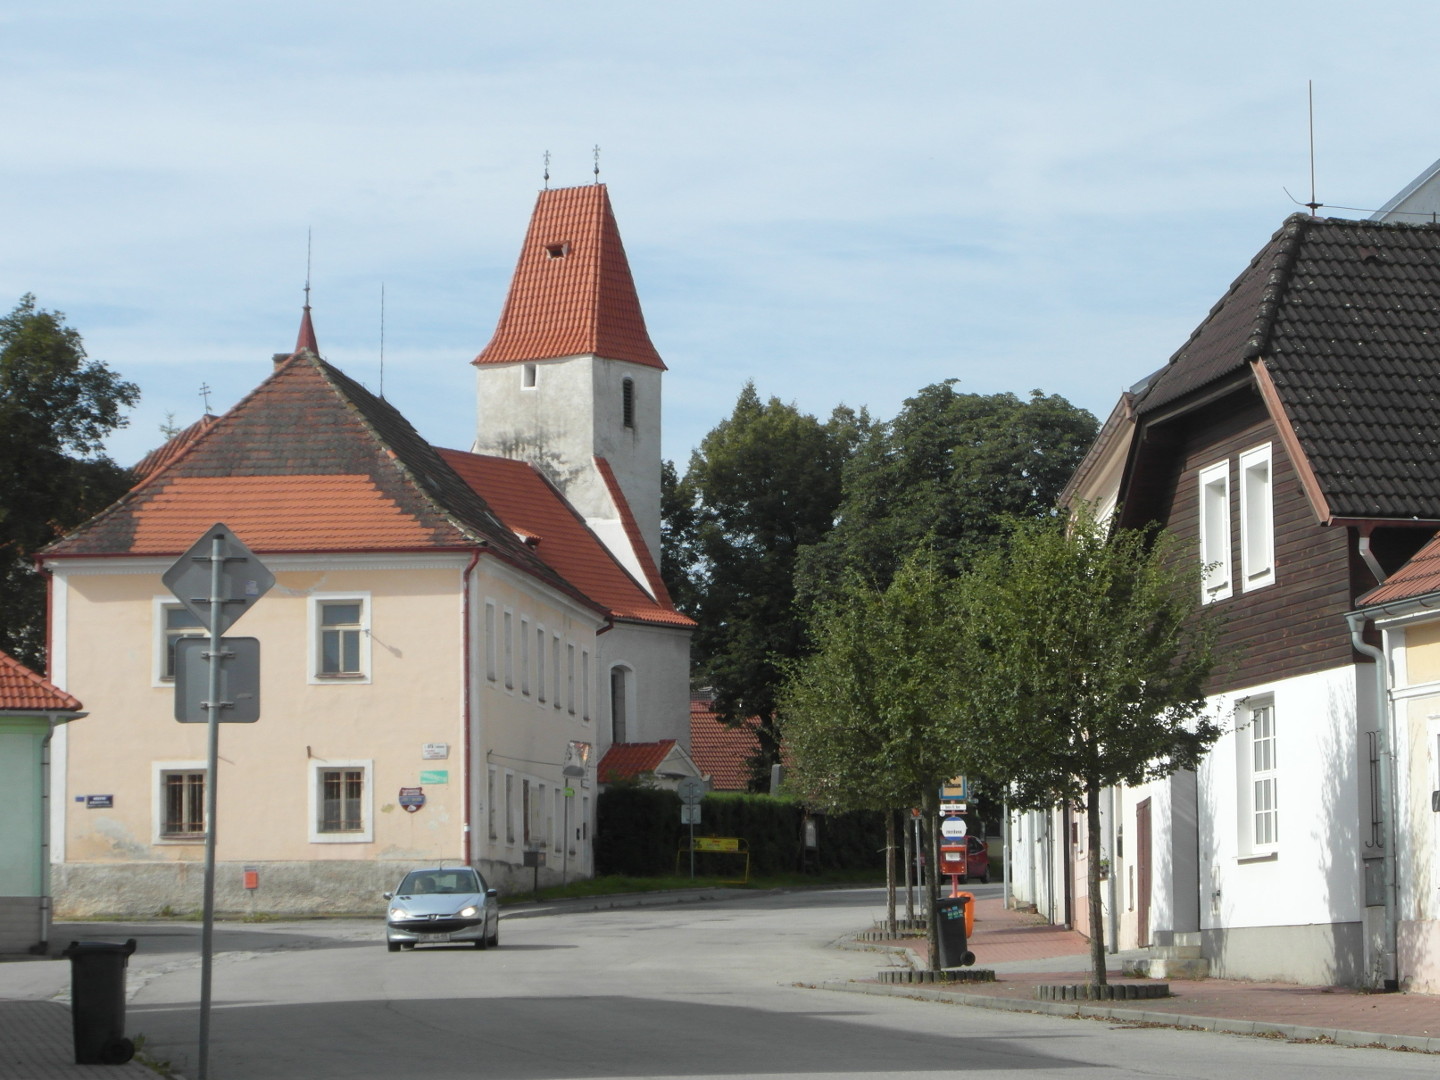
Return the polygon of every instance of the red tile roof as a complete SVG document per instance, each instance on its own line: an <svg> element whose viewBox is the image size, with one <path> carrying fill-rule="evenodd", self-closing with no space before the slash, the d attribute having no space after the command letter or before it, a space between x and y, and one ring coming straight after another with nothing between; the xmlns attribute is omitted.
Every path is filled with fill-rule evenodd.
<svg viewBox="0 0 1440 1080"><path fill-rule="evenodd" d="M285 360L255 391L201 433L162 470L149 476L113 505L44 551L44 557L107 555L178 555L215 522L224 521L257 554L483 549L590 606L601 607L536 556L394 408L306 350Z"/></svg>
<svg viewBox="0 0 1440 1080"><path fill-rule="evenodd" d="M644 572L652 594L665 607L674 607L654 559L642 535L622 489L619 484L609 463L604 457L595 456L595 464L619 511L624 530L634 552Z"/></svg>
<svg viewBox="0 0 1440 1080"><path fill-rule="evenodd" d="M649 337L630 270L604 184L540 192L495 335L473 363L500 364L589 354L664 369L664 364Z"/></svg>
<svg viewBox="0 0 1440 1080"><path fill-rule="evenodd" d="M597 768L597 776L600 783L609 783L619 780L633 779L642 774L655 772L677 745L676 740L670 739L654 742L612 744Z"/></svg>
<svg viewBox="0 0 1440 1080"><path fill-rule="evenodd" d="M532 552L592 600L607 608L616 618L678 626L693 626L692 620L675 610L667 597L657 602L632 578L544 476L526 462L453 450L440 450L440 455L512 531L529 539Z"/></svg>
<svg viewBox="0 0 1440 1080"><path fill-rule="evenodd" d="M1437 536L1420 549L1409 561L1381 585L1360 597L1358 604L1363 607L1375 606L1440 594L1440 536ZM1436 607L1440 609L1440 597L1436 597Z"/></svg>
<svg viewBox="0 0 1440 1080"><path fill-rule="evenodd" d="M137 484L165 468L182 454L217 421L218 417L207 413L198 420L173 436L161 446L149 452L131 470Z"/></svg>
<svg viewBox="0 0 1440 1080"><path fill-rule="evenodd" d="M713 791L742 791L748 788L751 773L747 761L759 752L759 743L750 722L734 727L721 723L713 710L708 696L692 696L690 704L690 753L701 773L710 776Z"/></svg>
<svg viewBox="0 0 1440 1080"><path fill-rule="evenodd" d="M48 681L4 652L0 650L0 712L11 712L40 714L60 712L80 712L82 704L71 695L60 690Z"/></svg>

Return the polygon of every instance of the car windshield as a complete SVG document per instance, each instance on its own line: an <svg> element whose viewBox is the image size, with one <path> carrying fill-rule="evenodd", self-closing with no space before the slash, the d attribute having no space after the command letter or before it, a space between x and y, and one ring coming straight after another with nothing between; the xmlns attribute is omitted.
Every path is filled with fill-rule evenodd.
<svg viewBox="0 0 1440 1080"><path fill-rule="evenodd" d="M413 871L402 881L397 893L404 895L446 894L470 894L483 891L476 872L468 867L456 869Z"/></svg>

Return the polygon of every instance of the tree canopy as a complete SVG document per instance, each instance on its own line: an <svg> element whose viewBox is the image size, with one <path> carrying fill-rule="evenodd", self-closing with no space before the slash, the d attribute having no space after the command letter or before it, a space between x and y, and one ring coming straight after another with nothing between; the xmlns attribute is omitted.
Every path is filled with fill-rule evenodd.
<svg viewBox="0 0 1440 1080"><path fill-rule="evenodd" d="M782 663L803 653L804 624L794 605L794 567L800 549L819 540L831 528L840 498L840 469L869 420L841 407L825 423L774 397L762 402L752 382L743 389L731 416L709 433L692 456L684 478L676 482L665 498L668 586L689 604L684 609L699 622L693 650L697 678L714 689L714 709L724 722L738 723L752 717L759 720L760 757L752 764L756 783L778 752L773 719Z"/></svg>
<svg viewBox="0 0 1440 1080"><path fill-rule="evenodd" d="M844 467L844 494L836 527L802 559L800 592L807 599L833 587L852 569L883 585L910 551L923 544L938 552L949 572L959 572L994 543L1006 519L1054 517L1058 496L1095 436L1096 418L1059 396L1033 391L1028 401L1008 393L985 395L958 392L953 379L925 387L907 401L893 421L873 427Z"/></svg>
<svg viewBox="0 0 1440 1080"><path fill-rule="evenodd" d="M1107 786L1136 784L1195 767L1222 730L1206 713L1206 685L1216 661L1217 626L1212 609L1202 607L1199 560L1167 532L1110 530L1084 512L1068 523L1033 522L1020 525L1003 549L988 556L964 582L967 632L957 639L957 661L964 669L962 694L972 717L969 737L985 775L1008 780L1011 806L1045 808L1062 805L1086 811L1090 851L1101 850L1099 794ZM1096 982L1105 982L1098 858L1089 860L1091 949Z"/></svg>
<svg viewBox="0 0 1440 1080"><path fill-rule="evenodd" d="M138 386L124 380L102 362L87 358L79 332L65 325L63 313L38 309L34 296L26 294L9 314L0 318L0 647L31 667L44 671L45 582L31 567L34 553L109 504L129 487L129 474L101 452L105 436L128 423L123 411L139 400Z"/></svg>

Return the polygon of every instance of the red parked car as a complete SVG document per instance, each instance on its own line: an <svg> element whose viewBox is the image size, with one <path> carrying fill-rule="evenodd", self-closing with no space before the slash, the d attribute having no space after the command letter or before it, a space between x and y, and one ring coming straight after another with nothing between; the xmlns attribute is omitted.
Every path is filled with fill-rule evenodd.
<svg viewBox="0 0 1440 1080"><path fill-rule="evenodd" d="M976 878L982 883L988 884L990 880L990 872L988 844L977 836L969 835L966 839L966 873L959 878L960 883L964 884L972 878Z"/></svg>

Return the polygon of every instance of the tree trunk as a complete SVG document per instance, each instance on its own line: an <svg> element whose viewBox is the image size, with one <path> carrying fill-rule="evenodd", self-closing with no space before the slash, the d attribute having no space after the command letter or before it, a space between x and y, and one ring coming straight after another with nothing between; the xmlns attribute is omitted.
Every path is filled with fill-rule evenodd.
<svg viewBox="0 0 1440 1080"><path fill-rule="evenodd" d="M913 930L915 917L914 874L916 862L913 838L912 816L901 810L902 855L905 869L904 877L907 926Z"/></svg>
<svg viewBox="0 0 1440 1080"><path fill-rule="evenodd" d="M889 810L885 811L886 832L886 872L887 894L887 918L886 929L892 937L897 933L896 920L896 874L895 811Z"/></svg>
<svg viewBox="0 0 1440 1080"><path fill-rule="evenodd" d="M937 972L941 971L941 961L939 943L939 921L937 915L938 901L940 897L939 882L939 832L938 827L939 793L938 784L927 788L922 797L922 824L924 843L927 854L924 886L925 890L927 919L927 932L931 970Z"/></svg>
<svg viewBox="0 0 1440 1080"><path fill-rule="evenodd" d="M1092 966L1092 982L1097 985L1106 985L1107 981L1103 909L1100 886L1101 842L1101 827L1098 784L1087 782L1086 795L1086 813L1088 854L1087 865L1088 899L1090 934L1090 951Z"/></svg>

